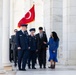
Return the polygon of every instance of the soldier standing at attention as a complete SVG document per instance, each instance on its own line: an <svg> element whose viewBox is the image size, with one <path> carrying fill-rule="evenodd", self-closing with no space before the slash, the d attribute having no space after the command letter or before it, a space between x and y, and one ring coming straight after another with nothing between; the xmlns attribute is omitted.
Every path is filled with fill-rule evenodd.
<svg viewBox="0 0 76 75"><path fill-rule="evenodd" d="M27 28L27 24L22 24L21 26L21 30L17 32L16 37L17 46L18 52L18 66L19 70L26 71L26 68L25 70L27 61L28 55L28 35Z"/></svg>
<svg viewBox="0 0 76 75"><path fill-rule="evenodd" d="M36 55L37 45L36 37L34 33L35 33L35 28L31 28L30 31L31 34L29 36L29 53L28 64L28 68L31 69L30 65L30 61L32 61L32 69L36 69L35 66Z"/></svg>

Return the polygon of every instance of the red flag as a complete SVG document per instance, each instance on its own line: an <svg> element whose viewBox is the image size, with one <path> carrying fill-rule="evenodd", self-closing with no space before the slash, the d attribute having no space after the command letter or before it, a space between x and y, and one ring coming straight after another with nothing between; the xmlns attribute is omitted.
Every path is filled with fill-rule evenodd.
<svg viewBox="0 0 76 75"><path fill-rule="evenodd" d="M21 26L21 24L26 24L30 23L35 20L35 11L34 6L36 5L33 5L33 6L25 15L19 22L18 25L19 29Z"/></svg>
<svg viewBox="0 0 76 75"><path fill-rule="evenodd" d="M35 11L34 7L36 5L33 5L33 6L25 15L26 24L27 23L29 23L35 20Z"/></svg>
<svg viewBox="0 0 76 75"><path fill-rule="evenodd" d="M24 17L19 21L18 26L20 28L22 24L27 24L25 22L25 18Z"/></svg>

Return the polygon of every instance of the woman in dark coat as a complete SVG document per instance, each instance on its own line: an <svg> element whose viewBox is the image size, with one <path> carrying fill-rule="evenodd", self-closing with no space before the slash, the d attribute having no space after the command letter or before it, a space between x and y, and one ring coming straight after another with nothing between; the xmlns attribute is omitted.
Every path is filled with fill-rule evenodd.
<svg viewBox="0 0 76 75"><path fill-rule="evenodd" d="M51 36L48 43L49 47L49 57L50 67L49 68L55 69L55 64L58 60L57 59L57 50L59 46L59 39L56 32L52 32Z"/></svg>

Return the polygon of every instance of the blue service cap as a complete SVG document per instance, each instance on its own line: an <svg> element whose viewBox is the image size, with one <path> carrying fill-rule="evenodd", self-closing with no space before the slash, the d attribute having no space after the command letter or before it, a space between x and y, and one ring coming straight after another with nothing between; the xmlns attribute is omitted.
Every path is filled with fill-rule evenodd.
<svg viewBox="0 0 76 75"><path fill-rule="evenodd" d="M31 28L29 31L31 32L32 31L36 31L35 28Z"/></svg>

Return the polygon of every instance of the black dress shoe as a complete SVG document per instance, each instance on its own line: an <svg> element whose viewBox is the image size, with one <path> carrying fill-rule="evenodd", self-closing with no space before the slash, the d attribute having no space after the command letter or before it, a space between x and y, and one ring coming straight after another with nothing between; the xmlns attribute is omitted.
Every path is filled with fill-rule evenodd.
<svg viewBox="0 0 76 75"><path fill-rule="evenodd" d="M26 69L22 69L21 71L26 71Z"/></svg>
<svg viewBox="0 0 76 75"><path fill-rule="evenodd" d="M40 66L40 69L42 69L42 66Z"/></svg>
<svg viewBox="0 0 76 75"><path fill-rule="evenodd" d="M47 68L53 68L51 66Z"/></svg>
<svg viewBox="0 0 76 75"><path fill-rule="evenodd" d="M29 66L28 69L31 69Z"/></svg>
<svg viewBox="0 0 76 75"><path fill-rule="evenodd" d="M15 68L17 65L18 64L14 64Z"/></svg>
<svg viewBox="0 0 76 75"><path fill-rule="evenodd" d="M31 69L30 65L29 67L28 65L28 69Z"/></svg>
<svg viewBox="0 0 76 75"><path fill-rule="evenodd" d="M36 69L34 66L32 69Z"/></svg>
<svg viewBox="0 0 76 75"><path fill-rule="evenodd" d="M20 72L22 69L19 69Z"/></svg>
<svg viewBox="0 0 76 75"><path fill-rule="evenodd" d="M46 69L46 67L44 65L44 69Z"/></svg>

